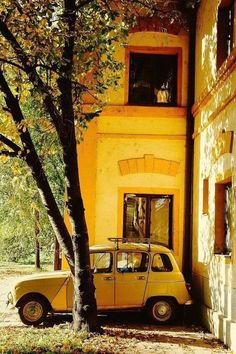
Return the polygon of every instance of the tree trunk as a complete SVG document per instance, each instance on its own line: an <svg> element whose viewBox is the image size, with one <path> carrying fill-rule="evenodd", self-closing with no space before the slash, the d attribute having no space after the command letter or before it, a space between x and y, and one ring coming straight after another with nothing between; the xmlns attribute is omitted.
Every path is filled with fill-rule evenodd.
<svg viewBox="0 0 236 354"><path fill-rule="evenodd" d="M81 258L79 250L80 250L81 236L76 235L72 237L75 261L75 273L73 277L74 291L73 316L73 329L76 333L79 330L83 330L88 331L97 332L101 333L101 329L98 323L97 316L97 307L96 300L94 296L95 288L93 282L93 276L89 267L84 268L86 269L81 269Z"/></svg>
<svg viewBox="0 0 236 354"><path fill-rule="evenodd" d="M54 270L61 270L61 263L60 250L60 246L56 238L55 237L54 246Z"/></svg>
<svg viewBox="0 0 236 354"><path fill-rule="evenodd" d="M40 244L38 239L36 237L35 242L35 267L36 269L40 269L41 268L40 257Z"/></svg>

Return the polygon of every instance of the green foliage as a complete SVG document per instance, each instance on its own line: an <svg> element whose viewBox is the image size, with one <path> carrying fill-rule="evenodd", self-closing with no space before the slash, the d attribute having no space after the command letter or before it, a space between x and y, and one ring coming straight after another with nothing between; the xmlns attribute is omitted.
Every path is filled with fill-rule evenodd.
<svg viewBox="0 0 236 354"><path fill-rule="evenodd" d="M1 165L0 194L1 195L0 202L0 260L29 263L34 263L35 243L35 227L39 231L38 238L41 250L41 262L52 262L54 239L53 232L45 210L42 205L35 183L28 170L28 169L21 160L10 160ZM61 171L57 169L62 165L58 163L56 156L44 157L44 163L49 164L48 159L53 159L52 163L47 170L49 171L49 179L51 180L56 196L62 208L64 201L63 192L63 184L58 183L62 180ZM37 221L35 218L35 210L37 210L39 216ZM43 145L46 150L47 144Z"/></svg>

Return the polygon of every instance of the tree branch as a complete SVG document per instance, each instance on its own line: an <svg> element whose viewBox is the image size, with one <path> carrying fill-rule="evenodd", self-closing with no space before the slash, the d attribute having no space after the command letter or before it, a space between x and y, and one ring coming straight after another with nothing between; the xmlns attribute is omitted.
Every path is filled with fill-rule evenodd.
<svg viewBox="0 0 236 354"><path fill-rule="evenodd" d="M0 156L3 155L1 156L12 157L20 158L22 157L15 152L13 152L6 150L0 150Z"/></svg>
<svg viewBox="0 0 236 354"><path fill-rule="evenodd" d="M21 151L22 153L22 149L16 144L11 140L5 136L1 134L0 135L0 142L1 142L5 145L6 145L10 148L17 154Z"/></svg>
<svg viewBox="0 0 236 354"><path fill-rule="evenodd" d="M24 71L24 68L20 65L4 58L0 58L0 63L3 62L1 63L5 63L13 66L23 71Z"/></svg>
<svg viewBox="0 0 236 354"><path fill-rule="evenodd" d="M31 58L27 56L22 48L12 33L9 29L6 23L0 18L0 32L2 35L12 47L19 61L22 65L24 69L35 89L39 90L43 94L44 98L43 100L46 108L49 114L58 133L60 140L63 139L63 135L61 131L62 127L62 118L55 105L52 97L43 81L37 72L36 69L29 59Z"/></svg>

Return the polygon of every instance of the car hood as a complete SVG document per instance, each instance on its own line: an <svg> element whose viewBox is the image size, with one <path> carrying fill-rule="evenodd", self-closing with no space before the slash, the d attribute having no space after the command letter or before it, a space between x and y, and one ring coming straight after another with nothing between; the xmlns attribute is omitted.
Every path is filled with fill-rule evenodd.
<svg viewBox="0 0 236 354"><path fill-rule="evenodd" d="M42 272L29 275L22 277L16 281L15 285L16 285L23 282L43 280L58 279L63 279L67 278L70 274L70 271L55 271L51 272Z"/></svg>

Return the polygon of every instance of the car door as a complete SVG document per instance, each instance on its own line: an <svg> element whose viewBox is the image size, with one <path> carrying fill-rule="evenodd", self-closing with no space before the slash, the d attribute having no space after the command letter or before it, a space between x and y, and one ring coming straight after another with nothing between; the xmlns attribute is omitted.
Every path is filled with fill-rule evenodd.
<svg viewBox="0 0 236 354"><path fill-rule="evenodd" d="M91 268L93 270L94 278L94 282L96 290L96 296L97 304L98 308L109 308L114 306L114 277L113 256L113 252L106 252L100 251L98 252L93 252L90 254Z"/></svg>
<svg viewBox="0 0 236 354"><path fill-rule="evenodd" d="M114 276L113 257L113 253L105 251L98 251L90 253L91 270L93 271L94 277L94 284L96 289L95 293L97 302L98 309L104 308L105 309L114 307ZM73 304L73 283L71 278L68 284L67 291L67 299L68 309L72 310Z"/></svg>
<svg viewBox="0 0 236 354"><path fill-rule="evenodd" d="M115 308L135 307L139 307L143 305L143 301L147 283L148 276L149 256L147 252L135 251L118 251L116 257L116 266L115 275L116 279L115 284Z"/></svg>

